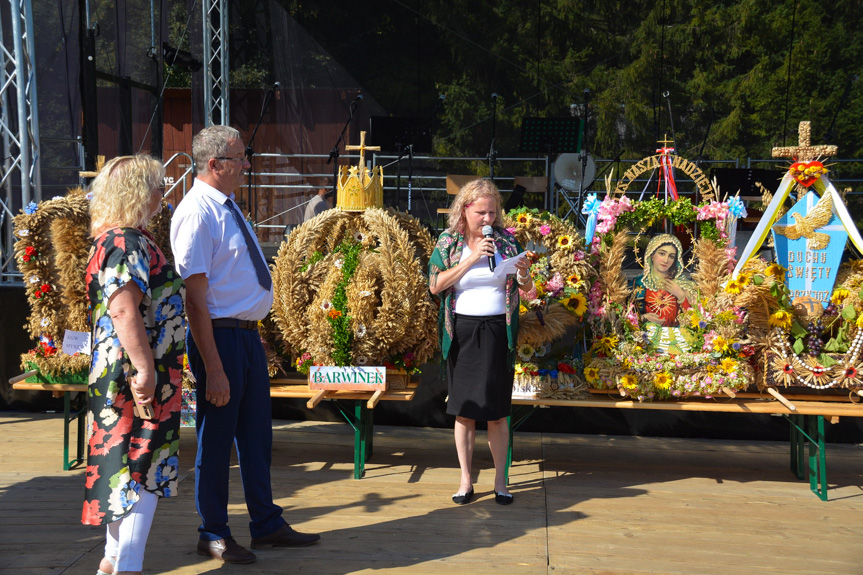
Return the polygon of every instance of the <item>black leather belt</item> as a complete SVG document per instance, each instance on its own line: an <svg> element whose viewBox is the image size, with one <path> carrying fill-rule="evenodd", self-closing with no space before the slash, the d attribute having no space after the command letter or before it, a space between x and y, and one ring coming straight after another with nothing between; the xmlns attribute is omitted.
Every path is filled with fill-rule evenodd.
<svg viewBox="0 0 863 575"><path fill-rule="evenodd" d="M250 330L256 330L258 322L250 320L243 320L232 318L220 318L211 320L213 328L232 328Z"/></svg>

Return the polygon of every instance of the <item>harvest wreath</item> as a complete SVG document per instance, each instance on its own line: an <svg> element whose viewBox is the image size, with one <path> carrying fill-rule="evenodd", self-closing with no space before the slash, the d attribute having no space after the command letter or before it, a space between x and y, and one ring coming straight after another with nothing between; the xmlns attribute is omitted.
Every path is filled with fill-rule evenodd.
<svg viewBox="0 0 863 575"><path fill-rule="evenodd" d="M585 396L586 384L578 373L579 361L571 356L569 348L561 354L552 353L552 345L574 327L580 331L584 326L583 318L587 310L587 290L597 276L589 255L583 249L584 241L573 224L547 212L528 208L519 208L508 212L504 223L522 245L531 250L532 258L530 274L536 290L536 298L528 300L523 299L520 307L519 332L515 370L514 395L571 399ZM571 336L578 337L578 331Z"/></svg>
<svg viewBox="0 0 863 575"><path fill-rule="evenodd" d="M85 274L91 244L90 231L89 200L82 189L71 189L65 197L58 197L38 203L31 202L13 219L16 261L22 274L31 310L25 329L38 344L21 358L21 366L25 371L38 370L38 377L50 382L86 382L90 359L88 355L76 353L72 355L63 353L62 342L66 331L87 332L91 330L85 283ZM148 223L148 228L170 262L171 256L169 243L170 209L164 209Z"/></svg>
<svg viewBox="0 0 863 575"><path fill-rule="evenodd" d="M362 212L340 210L336 208L322 213L294 230L280 249L273 270L274 292L273 319L300 372L307 373L310 365L382 365L412 373L432 356L436 347L437 311L431 300L424 273L434 244L432 238L413 217L390 209L369 208Z"/></svg>
<svg viewBox="0 0 863 575"><path fill-rule="evenodd" d="M624 196L616 197L610 190L601 203L594 196L588 197L587 210L595 215L596 232L590 250L598 256L598 278L589 290L587 322L592 332L592 342L584 360L584 377L594 388L612 390L620 395L645 400L697 396L710 397L747 387L753 378L756 341L751 330L749 309L723 288L734 266L734 250L728 248L728 236L737 218L745 216L743 205L735 196L718 202L715 183L708 198L697 207L686 198L665 202L656 198L634 203ZM678 230L687 230L692 247L692 258L684 266L682 242L674 234L656 233L648 241L643 237L649 229L664 220ZM636 278L627 278L623 264L631 245L644 273ZM698 238L689 233L687 227L698 221ZM685 271L688 267L694 270L690 279Z"/></svg>

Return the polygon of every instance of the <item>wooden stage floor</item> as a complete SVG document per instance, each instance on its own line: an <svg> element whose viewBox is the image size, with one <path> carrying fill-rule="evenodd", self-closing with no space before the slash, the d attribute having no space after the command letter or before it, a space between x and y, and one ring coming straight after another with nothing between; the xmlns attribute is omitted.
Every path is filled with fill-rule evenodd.
<svg viewBox="0 0 863 575"><path fill-rule="evenodd" d="M792 574L863 574L863 450L854 444L828 446L829 502L822 502L789 469L787 443L666 439L518 433L511 482L516 502L507 508L493 503L491 459L482 433L478 434L476 461L478 500L464 507L450 503L459 475L451 431L421 428L377 427L374 453L363 480L352 480L353 434L345 424L275 421L273 487L287 519L300 530L321 532L323 541L310 548L261 550L254 565L228 566L195 554L197 518L193 498L194 433L183 429L180 496L160 503L148 545L144 573L184 574L217 572L221 575L273 573L343 574L349 573L462 574ZM62 418L58 415L0 412L0 575L94 574L104 546L104 529L80 525L83 470L61 471ZM248 545L247 517L236 467L232 476L230 515L235 538Z"/></svg>

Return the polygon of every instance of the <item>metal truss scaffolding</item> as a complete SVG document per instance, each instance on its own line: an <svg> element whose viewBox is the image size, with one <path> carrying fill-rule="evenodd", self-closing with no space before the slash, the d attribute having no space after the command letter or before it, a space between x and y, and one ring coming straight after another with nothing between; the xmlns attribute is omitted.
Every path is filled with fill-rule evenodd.
<svg viewBox="0 0 863 575"><path fill-rule="evenodd" d="M217 125L229 125L230 118L229 107L229 76L228 72L229 56L228 0L206 0L202 3L203 11L203 46L205 59L204 72L204 106L206 126Z"/></svg>
<svg viewBox="0 0 863 575"><path fill-rule="evenodd" d="M35 53L32 6L30 0L9 0L10 22L4 24L0 11L0 65L2 76L0 88L0 138L3 147L2 166L0 170L0 187L3 191L0 201L0 229L2 233L0 240L0 284L20 283L20 275L15 268L11 219L17 204L16 196L20 197L20 207L32 201L42 201L37 103L36 69L33 57ZM12 38L7 40L2 29L7 25L11 25Z"/></svg>

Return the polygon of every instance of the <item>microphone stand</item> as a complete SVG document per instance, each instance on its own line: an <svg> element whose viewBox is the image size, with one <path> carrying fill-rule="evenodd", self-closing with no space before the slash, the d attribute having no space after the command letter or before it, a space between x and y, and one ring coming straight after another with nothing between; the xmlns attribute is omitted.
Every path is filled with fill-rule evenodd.
<svg viewBox="0 0 863 575"><path fill-rule="evenodd" d="M413 144L410 144L407 149L409 163L408 174L408 195L407 212L410 213L411 212L412 190L412 183L413 161Z"/></svg>
<svg viewBox="0 0 863 575"><path fill-rule="evenodd" d="M496 111L497 93L492 93L493 107L492 137L488 155L490 174L490 179L494 182L494 164L496 160L497 153L495 149L496 129Z"/></svg>
<svg viewBox="0 0 863 575"><path fill-rule="evenodd" d="M358 104L358 100L356 99L349 105L349 116L341 132L339 137L331 151L329 153L327 164L333 162L333 186L332 190L333 196L333 206L337 205L338 162L340 153L339 148L340 144L344 141L345 132L352 121L354 112Z"/></svg>
<svg viewBox="0 0 863 575"><path fill-rule="evenodd" d="M262 121L278 85L278 83L269 88L266 93L258 121L253 131L248 144L245 149L245 155L250 163L250 168L248 174L248 193L250 210L253 210L252 217L253 221L256 221L257 201L253 196L254 192L252 181L253 165L253 159L254 153L253 144L258 130L262 123Z"/></svg>

